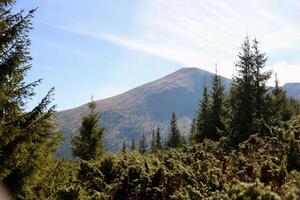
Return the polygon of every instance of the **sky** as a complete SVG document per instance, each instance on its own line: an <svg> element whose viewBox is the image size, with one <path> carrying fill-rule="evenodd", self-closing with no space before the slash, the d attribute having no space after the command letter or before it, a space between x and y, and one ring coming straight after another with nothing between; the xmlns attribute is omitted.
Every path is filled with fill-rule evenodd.
<svg viewBox="0 0 300 200"><path fill-rule="evenodd" d="M28 104L28 109L34 106L46 93L51 87L55 87L55 103L58 111L79 106L89 101L92 95L96 100L105 98L119 94L147 82L152 81L175 71L183 67L196 67L213 72L217 63L219 74L229 78L235 73L234 64L237 60L237 55L246 34L252 39L256 38L260 43L261 50L266 53L268 60L266 69L270 69L277 73L281 84L288 82L300 82L300 0L222 0L93 0L85 1L79 0L18 0L15 8L27 10L38 7L33 22L33 29L30 35L32 41L31 50L33 67L26 78L27 83L43 77L43 82L36 90L37 95ZM274 84L271 78L269 85Z"/></svg>

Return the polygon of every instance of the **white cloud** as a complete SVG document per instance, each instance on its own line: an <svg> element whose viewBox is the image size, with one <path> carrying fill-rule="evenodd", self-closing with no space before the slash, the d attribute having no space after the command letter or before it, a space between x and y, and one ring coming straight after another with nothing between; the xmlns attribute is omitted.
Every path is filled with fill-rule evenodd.
<svg viewBox="0 0 300 200"><path fill-rule="evenodd" d="M210 71L214 71L214 66L217 62L219 66L219 72L223 75L229 77L235 72L233 65L241 43L247 32L253 39L254 35L261 42L263 50L268 53L270 67L277 71L283 82L296 81L300 82L300 76L295 76L300 73L300 58L294 58L292 64L287 56L278 57L282 51L286 55L292 51L294 55L300 52L300 48L298 44L300 43L300 26L299 22L300 12L300 5L298 0L254 0L250 1L230 0L223 1L217 0L176 0L172 1L168 0L143 0L135 16L137 34L128 36L111 34L106 33L95 25L80 23L66 29L67 30L103 40L103 39L132 50L141 51L169 59L180 63L185 66L196 66ZM276 58L271 56L276 54ZM279 64L278 60L282 60Z"/></svg>

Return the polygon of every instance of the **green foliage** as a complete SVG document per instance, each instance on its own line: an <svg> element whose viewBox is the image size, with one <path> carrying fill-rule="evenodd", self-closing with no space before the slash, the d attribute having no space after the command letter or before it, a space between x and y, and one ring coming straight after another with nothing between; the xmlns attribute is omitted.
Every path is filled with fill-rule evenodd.
<svg viewBox="0 0 300 200"><path fill-rule="evenodd" d="M99 157L99 159L90 161L80 161L75 181L69 186L72 190L65 190L65 196L72 194L74 199L99 199L103 198L122 199L232 199L297 199L298 187L297 183L300 179L300 171L297 169L289 169L289 159L287 159L291 151L290 147L297 143L297 137L299 137L299 124L300 118L295 118L287 123L283 123L275 127L266 127L270 131L265 134L257 134L253 135L247 140L240 144L236 150L224 151L224 143L210 140L205 140L201 143L187 146L177 149L172 148L168 150L159 151L155 154L150 154L142 155L136 151L117 155L109 154Z"/></svg>
<svg viewBox="0 0 300 200"><path fill-rule="evenodd" d="M122 153L126 153L127 151L126 141L123 141L122 146L122 150L121 151Z"/></svg>
<svg viewBox="0 0 300 200"><path fill-rule="evenodd" d="M155 146L156 144L156 149L159 150L161 150L163 145L162 146L162 141L161 136L160 129L161 128L157 127L156 133L156 137L155 140L156 138Z"/></svg>
<svg viewBox="0 0 300 200"><path fill-rule="evenodd" d="M202 98L199 105L199 110L197 114L194 135L191 136L191 140L195 142L202 142L205 138L209 138L209 134L212 133L211 124L211 103L209 97L208 89L206 85L204 85L203 90Z"/></svg>
<svg viewBox="0 0 300 200"><path fill-rule="evenodd" d="M156 141L155 135L155 131L153 129L152 133L151 148L151 153L155 153L154 154L157 152Z"/></svg>
<svg viewBox="0 0 300 200"><path fill-rule="evenodd" d="M219 140L220 136L219 130L220 131L224 131L224 125L222 121L223 109L224 88L224 87L223 83L222 85L221 77L216 73L213 78L212 85L213 83L213 86L211 94L212 101L211 114L211 131L210 136L209 138L213 140Z"/></svg>
<svg viewBox="0 0 300 200"><path fill-rule="evenodd" d="M298 103L293 100L288 98L285 91L279 86L279 83L278 78L276 73L275 75L275 87L272 91L271 111L272 117L272 123L275 124L276 124L281 121L285 121L289 120L293 116L294 112L297 112L297 106L299 106Z"/></svg>
<svg viewBox="0 0 300 200"><path fill-rule="evenodd" d="M144 133L140 141L139 151L135 151L136 147L133 137L131 147L132 152L128 153L125 141L122 146L122 154L112 154L104 153L103 141L104 129L99 126L99 116L95 111L95 102L89 103L90 115L83 117L79 135L73 136L73 152L77 158L71 161L57 160L52 156L61 137L55 130L52 118L54 107L47 109L51 99L52 89L32 111L25 111L26 101L34 95L33 89L39 81L27 85L23 80L30 67L31 58L28 51L29 44L28 33L31 28L30 21L34 11L30 11L26 16L23 12L12 15L13 0L0 0L0 109L0 181L7 185L16 199L150 199L210 199L239 200L258 199L265 200L300 199L300 117L296 117L299 112L299 105L296 101L289 99L280 87L276 77L276 87L268 94L265 84L270 76L270 72L262 72L267 58L258 50L258 43L255 39L252 46L247 36L236 64L238 72L234 79L230 94L224 97L224 88L217 74L213 77L213 89L210 96L205 86L198 114L191 126L192 140L196 142L187 146L177 126L177 119L175 113L172 114L169 136L166 143L167 149L162 150L160 128L152 132L151 152L147 154L147 143ZM231 133L228 138L225 133L221 139L219 132Z"/></svg>
<svg viewBox="0 0 300 200"><path fill-rule="evenodd" d="M79 135L73 134L72 148L74 156L85 160L89 160L94 159L98 156L102 154L104 151L103 139L104 137L104 128L100 127L99 129L99 119L100 117L98 113L95 113L95 106L96 106L94 102L89 103L90 113L88 116L83 117L82 124L80 128L80 130Z"/></svg>
<svg viewBox="0 0 300 200"><path fill-rule="evenodd" d="M259 182L254 182L256 183L237 183L230 192L234 193L233 194L233 199L242 200L281 200L280 196L277 194L271 191L270 187L267 187L263 185L263 184Z"/></svg>
<svg viewBox="0 0 300 200"><path fill-rule="evenodd" d="M139 144L139 151L141 154L145 154L147 151L147 143L146 139L145 134L143 134Z"/></svg>
<svg viewBox="0 0 300 200"><path fill-rule="evenodd" d="M176 114L174 113L172 113L172 117L170 123L170 130L166 144L167 147L170 148L176 148L181 147L184 143L184 139L180 132L180 131L177 125L177 121Z"/></svg>
<svg viewBox="0 0 300 200"><path fill-rule="evenodd" d="M205 138L215 140L220 140L220 131L224 131L225 127L222 120L223 110L224 87L219 76L215 74L212 80L212 86L213 84L212 90L210 96L206 84L203 89L203 92L196 118L192 120L191 129L191 135L190 140L197 143L202 142Z"/></svg>
<svg viewBox="0 0 300 200"><path fill-rule="evenodd" d="M252 47L248 37L246 37L238 57L239 59L236 64L237 72L234 78L230 92L230 103L232 115L232 119L230 123L232 134L233 142L237 144L249 138L251 134L262 131L263 126L263 121L267 121L270 117L265 109L267 108L266 97L267 96L266 81L270 78L271 72L264 72L262 71L265 65L267 59L263 53L260 53L258 46L258 42L254 39Z"/></svg>
<svg viewBox="0 0 300 200"><path fill-rule="evenodd" d="M54 162L53 154L62 138L60 134L56 132L52 118L54 111L54 107L48 108L52 98L53 88L49 92L33 110L29 111L25 111L27 102L34 96L34 89L40 82L40 80L27 84L24 80L27 73L31 67L30 63L31 59L29 51L30 40L28 36L31 29L31 20L35 10L31 10L27 13L24 11L14 13L14 1L5 0L0 2L0 52L1 56L0 63L0 181L4 183L12 192L16 199L33 199L43 188L40 187L49 171L49 165Z"/></svg>
<svg viewBox="0 0 300 200"><path fill-rule="evenodd" d="M135 151L136 150L136 146L134 137L132 138L131 147L131 151Z"/></svg>

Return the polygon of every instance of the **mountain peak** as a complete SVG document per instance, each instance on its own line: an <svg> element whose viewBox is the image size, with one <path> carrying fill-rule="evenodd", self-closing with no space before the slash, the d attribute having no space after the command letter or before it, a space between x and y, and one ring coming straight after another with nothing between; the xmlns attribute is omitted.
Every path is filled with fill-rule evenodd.
<svg viewBox="0 0 300 200"><path fill-rule="evenodd" d="M187 74L199 73L212 74L211 72L195 67L185 67L181 68L173 73L174 74L182 73Z"/></svg>

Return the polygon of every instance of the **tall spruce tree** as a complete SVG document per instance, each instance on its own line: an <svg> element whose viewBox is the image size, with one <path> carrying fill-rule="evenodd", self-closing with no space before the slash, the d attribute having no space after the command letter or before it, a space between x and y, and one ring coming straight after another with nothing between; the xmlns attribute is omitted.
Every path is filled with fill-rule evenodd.
<svg viewBox="0 0 300 200"><path fill-rule="evenodd" d="M166 144L167 147L170 148L177 148L182 146L184 142L183 136L181 134L179 129L177 125L177 120L176 115L173 111L172 116L170 123L170 130Z"/></svg>
<svg viewBox="0 0 300 200"><path fill-rule="evenodd" d="M234 76L230 93L231 97L232 118L231 122L232 134L234 143L236 144L247 139L253 131L253 124L255 112L255 96L254 77L253 72L255 72L254 56L251 50L251 45L248 36L247 36L242 46L241 51L238 56L239 59L235 65L238 73Z"/></svg>
<svg viewBox="0 0 300 200"><path fill-rule="evenodd" d="M27 84L24 79L31 66L30 62L32 59L29 52L30 41L29 32L31 29L31 21L34 13L34 9L28 12L22 11L15 13L14 1L6 0L0 0L0 97L0 182L4 183L14 194L16 199L32 199L37 197L36 193L42 188L37 187L43 178L43 171L49 168L53 155L58 143L62 137L59 133L55 132L54 125L52 118L54 111L54 107L47 108L51 102L53 89L42 100L33 110L26 110L26 105L35 94L34 89L40 82L40 80Z"/></svg>
<svg viewBox="0 0 300 200"><path fill-rule="evenodd" d="M217 74L217 70L212 81L212 90L211 95L212 99L211 112L211 130L209 138L213 140L218 140L220 137L220 133L219 135L218 130L224 130L224 128L225 128L221 118L223 113L223 104L224 90L224 86L222 82L221 77Z"/></svg>
<svg viewBox="0 0 300 200"><path fill-rule="evenodd" d="M157 150L161 150L162 148L162 142L161 138L160 129L161 128L157 127L156 134L156 139L155 137L156 141L156 145L155 143L156 147Z"/></svg>
<svg viewBox="0 0 300 200"><path fill-rule="evenodd" d="M242 45L242 49L238 56L239 60L236 64L237 73L233 79L231 90L231 97L232 117L231 126L235 144L236 144L247 139L250 135L260 131L263 129L263 121L268 121L269 116L267 111L266 98L267 94L266 83L272 73L269 71L263 72L267 58L266 58L265 54L261 53L259 49L257 40L253 40L253 45L251 46L248 35Z"/></svg>
<svg viewBox="0 0 300 200"><path fill-rule="evenodd" d="M99 121L100 117L98 113L95 112L96 105L92 100L88 105L90 111L89 115L83 117L81 127L80 126L79 134L73 133L72 147L73 153L75 157L78 157L84 160L89 160L94 159L103 154L104 150L104 146L103 142L104 136L104 128L100 127L99 126Z"/></svg>
<svg viewBox="0 0 300 200"><path fill-rule="evenodd" d="M131 143L131 151L135 151L136 149L135 138L133 136Z"/></svg>
<svg viewBox="0 0 300 200"><path fill-rule="evenodd" d="M211 107L210 103L211 104L209 96L208 89L206 85L204 85L203 88L203 92L202 97L199 104L199 109L197 114L196 123L196 132L195 130L194 135L191 136L192 141L196 142L197 143L201 142L206 138L210 138L211 130Z"/></svg>
<svg viewBox="0 0 300 200"><path fill-rule="evenodd" d="M255 95L254 93L255 99L255 114L254 119L255 117L254 126L254 132L260 132L263 130L264 124L263 126L263 121L268 122L271 117L268 113L266 97L267 92L266 83L270 78L271 76L271 71L263 71L264 68L266 64L267 58L265 54L260 52L259 48L259 44L257 40L255 39L254 38L252 47L254 64L254 81Z"/></svg>
<svg viewBox="0 0 300 200"><path fill-rule="evenodd" d="M146 154L147 150L147 143L146 139L145 134L143 134L141 140L140 138L139 149L140 154Z"/></svg>

